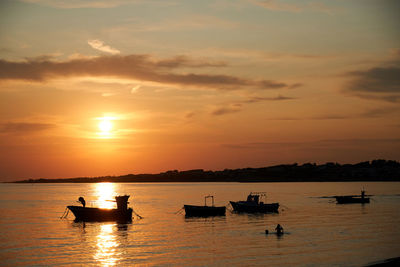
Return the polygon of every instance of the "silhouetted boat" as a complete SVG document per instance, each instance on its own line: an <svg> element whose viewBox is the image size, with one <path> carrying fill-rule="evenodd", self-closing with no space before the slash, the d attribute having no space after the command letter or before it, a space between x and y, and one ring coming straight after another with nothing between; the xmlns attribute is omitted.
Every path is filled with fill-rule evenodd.
<svg viewBox="0 0 400 267"><path fill-rule="evenodd" d="M370 203L370 198L366 197L365 192L363 189L361 192L361 195L355 195L339 196L335 196L338 205L339 204L343 204L358 203L362 203L362 204L366 203Z"/></svg>
<svg viewBox="0 0 400 267"><path fill-rule="evenodd" d="M188 205L184 205L185 212L185 216L190 217L199 217L218 216L225 216L226 212L226 208L225 206L215 207L214 204L214 200L213 196L206 196L205 198L205 202L204 206ZM212 206L207 206L207 198L212 198Z"/></svg>
<svg viewBox="0 0 400 267"><path fill-rule="evenodd" d="M261 197L266 197L266 196L265 192L251 192L248 196L246 201L230 201L230 203L234 211L238 212L253 213L277 213L279 208L279 203L265 203L261 201L260 200Z"/></svg>
<svg viewBox="0 0 400 267"><path fill-rule="evenodd" d="M132 221L132 208L127 207L129 195L123 196L117 196L115 197L117 204L117 209L111 209L99 208L76 206L66 206L75 216L75 221L82 221L86 222L97 221L109 221L128 222Z"/></svg>
<svg viewBox="0 0 400 267"><path fill-rule="evenodd" d="M359 196L335 196L337 203L337 204L341 204L358 203L370 203L370 198L362 198Z"/></svg>

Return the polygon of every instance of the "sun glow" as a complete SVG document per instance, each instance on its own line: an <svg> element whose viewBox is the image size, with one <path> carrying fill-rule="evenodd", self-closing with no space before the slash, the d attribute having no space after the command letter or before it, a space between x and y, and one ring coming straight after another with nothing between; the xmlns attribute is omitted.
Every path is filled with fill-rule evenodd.
<svg viewBox="0 0 400 267"><path fill-rule="evenodd" d="M112 117L102 117L97 119L99 120L98 127L99 131L98 134L103 138L111 138L112 136L114 126L112 121L115 119Z"/></svg>
<svg viewBox="0 0 400 267"><path fill-rule="evenodd" d="M113 126L110 120L108 120L104 119L104 120L100 122L98 126L99 126L100 131L104 133L108 133L112 130Z"/></svg>

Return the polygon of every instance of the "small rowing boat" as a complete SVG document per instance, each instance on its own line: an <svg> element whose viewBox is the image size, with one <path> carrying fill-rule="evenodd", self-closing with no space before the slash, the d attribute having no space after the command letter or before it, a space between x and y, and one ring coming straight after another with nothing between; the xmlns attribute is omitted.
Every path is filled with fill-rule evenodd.
<svg viewBox="0 0 400 267"><path fill-rule="evenodd" d="M212 196L206 196L205 198L205 202L204 206L188 205L184 205L185 212L185 216L188 217L199 217L218 216L225 216L226 212L226 208L227 207L223 206L218 207L214 206L214 197ZM212 198L212 205L210 206L207 205L207 200L208 198Z"/></svg>
<svg viewBox="0 0 400 267"><path fill-rule="evenodd" d="M335 196L338 205L339 204L344 204L359 203L363 204L366 203L370 203L370 198L366 197L365 192L363 189L361 192L361 195L355 195L339 196Z"/></svg>
<svg viewBox="0 0 400 267"><path fill-rule="evenodd" d="M75 216L75 221L91 222L110 221L124 222L128 222L132 221L132 215L133 209L127 207L129 195L122 196L117 196L115 197L117 205L117 209L111 209L99 208L80 206L66 206ZM81 197L80 200L83 204L84 200Z"/></svg>

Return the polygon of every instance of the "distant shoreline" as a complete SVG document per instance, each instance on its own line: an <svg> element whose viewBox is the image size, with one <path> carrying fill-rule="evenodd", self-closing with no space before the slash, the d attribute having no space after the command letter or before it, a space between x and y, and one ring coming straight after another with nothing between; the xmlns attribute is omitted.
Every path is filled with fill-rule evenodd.
<svg viewBox="0 0 400 267"><path fill-rule="evenodd" d="M355 164L347 164L329 163L318 165L314 163L280 165L258 168L226 169L222 171L206 171L199 169L183 171L173 170L157 174L131 174L119 176L86 177L70 178L46 179L32 179L10 182L11 183L85 183L114 182L125 183L123 182L148 183L189 182L231 182L248 183L271 182L372 182L400 182L400 163L396 161L382 159L370 161L362 162Z"/></svg>

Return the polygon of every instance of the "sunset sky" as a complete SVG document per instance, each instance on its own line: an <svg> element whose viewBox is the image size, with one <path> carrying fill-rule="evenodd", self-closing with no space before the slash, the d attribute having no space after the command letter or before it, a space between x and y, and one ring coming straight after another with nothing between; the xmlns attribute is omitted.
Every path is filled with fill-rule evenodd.
<svg viewBox="0 0 400 267"><path fill-rule="evenodd" d="M219 170L230 168L259 167L285 163L326 162L352 163L380 158L400 161L400 0L331 0L327 1L241 0L114 0L0 0L0 182L32 178L54 178L117 175L132 173L156 173L173 169L182 170L194 169Z"/></svg>

